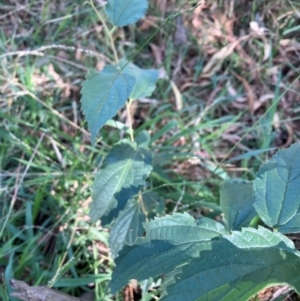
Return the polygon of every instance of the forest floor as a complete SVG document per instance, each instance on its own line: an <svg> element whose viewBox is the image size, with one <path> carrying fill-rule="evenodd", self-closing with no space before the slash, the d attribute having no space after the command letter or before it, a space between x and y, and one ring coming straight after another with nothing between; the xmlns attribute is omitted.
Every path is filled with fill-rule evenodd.
<svg viewBox="0 0 300 301"><path fill-rule="evenodd" d="M93 178L103 159L113 144L120 140L120 132L112 127L105 126L95 147L91 145L89 133L81 111L80 90L87 71L92 68L99 70L114 59L103 25L89 2L64 0L1 0L0 9L0 213L0 300L7 301L12 290L8 279L18 279L35 286L46 285L71 295L94 294L98 300L158 300L159 289L150 289L146 297L142 299L137 284L131 284L115 297L107 294L106 289L113 267L113 262L109 254L108 241L109 229L101 227L100 223L90 224L88 214ZM179 212L187 211L196 216L204 213L218 204L218 189L223 180L230 177L253 179L261 163L278 149L300 141L300 2L288 0L229 0L186 1L180 0L151 0L147 15L135 25L115 30L113 36L120 56L131 57L139 49L133 60L139 67L159 69L161 78L153 95L135 102L131 112L134 128L148 131L152 137L152 147L156 154L157 167L153 176L156 186L170 213L176 207ZM280 287L274 287L261 293L252 300L300 300L289 288L274 299ZM127 125L127 116L122 110L115 119ZM94 0L97 10L104 16L101 0ZM148 45L143 45L158 30ZM219 165L217 173L211 172Z"/></svg>

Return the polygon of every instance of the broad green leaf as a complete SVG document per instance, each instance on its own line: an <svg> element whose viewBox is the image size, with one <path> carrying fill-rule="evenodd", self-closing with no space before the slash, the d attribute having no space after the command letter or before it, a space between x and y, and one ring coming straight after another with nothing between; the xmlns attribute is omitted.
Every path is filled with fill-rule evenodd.
<svg viewBox="0 0 300 301"><path fill-rule="evenodd" d="M139 99L144 97L151 96L151 95L155 89L157 80L158 80L158 70L154 69L150 69L146 70L140 68L134 64L130 62L130 63L124 59L123 59L119 62L120 68L121 68L123 73L135 77L136 81L136 83L130 95L131 100L132 99Z"/></svg>
<svg viewBox="0 0 300 301"><path fill-rule="evenodd" d="M145 15L146 11L148 7L148 0L108 0L106 7L106 11L109 20L113 25L118 26L125 26L136 22Z"/></svg>
<svg viewBox="0 0 300 301"><path fill-rule="evenodd" d="M291 233L300 232L300 143L297 143L286 149L278 151L269 161L261 166L254 182L254 186L255 202L254 207L262 219L267 225L276 229L282 233Z"/></svg>
<svg viewBox="0 0 300 301"><path fill-rule="evenodd" d="M227 235L214 239L211 250L205 250L200 252L200 256L194 259L187 265L179 268L170 277L166 282L167 286L163 295L160 301L179 301L186 300L187 295L189 301L245 301L258 292L266 286L287 283L300 292L300 254L294 247L293 243L285 236L277 232L274 233L267 229L260 227L258 230L253 228L246 228L239 232L234 231L231 235Z"/></svg>
<svg viewBox="0 0 300 301"><path fill-rule="evenodd" d="M227 233L222 225L212 219L202 218L196 222L189 214L173 214L172 216L168 216L154 220L144 224L146 231L146 236L143 238L138 238L136 242L133 246L126 246L119 253L119 257L115 259L116 267L112 276L110 287L113 294L127 284L130 279L144 280L150 277L154 278L160 275L169 273L179 266L188 263L191 259L199 256L200 250L209 249L211 246L211 238Z"/></svg>
<svg viewBox="0 0 300 301"><path fill-rule="evenodd" d="M220 190L220 204L224 214L228 230L238 230L244 226L248 226L253 217L257 214L253 206L254 201L253 192L253 182L247 181L240 179L229 179L224 182Z"/></svg>
<svg viewBox="0 0 300 301"><path fill-rule="evenodd" d="M133 191L133 187L127 188L129 189L124 189L120 192L115 195L117 202L117 206L113 209L108 212L107 212L101 217L101 221L102 225L106 225L111 223L118 215L120 211L124 209L127 200L128 200L138 193L140 189L144 188L144 184L138 188L134 194ZM152 153L147 149L146 149L139 145L137 145L137 147L140 151L141 155L145 158L145 165L147 165L147 168L151 167L152 169L153 164L152 163ZM151 170L148 172L150 173Z"/></svg>
<svg viewBox="0 0 300 301"><path fill-rule="evenodd" d="M101 224L103 225L107 225L109 224L118 216L119 212L123 210L126 204L126 202L121 202L122 195L116 194L117 204L117 206L113 209L106 213L101 218Z"/></svg>
<svg viewBox="0 0 300 301"><path fill-rule="evenodd" d="M85 81L83 82L81 92L82 96L81 100L83 112L88 123L88 126L91 133L91 139L93 144L95 143L95 139L98 132L104 124L116 114L125 104L136 83L135 78L131 75L122 73L119 69L113 66L105 66L103 70L99 72L95 70L91 70L87 75Z"/></svg>
<svg viewBox="0 0 300 301"><path fill-rule="evenodd" d="M137 147L137 145L126 140L124 140L113 147L108 154L101 169L97 174L94 183L92 197L93 200L90 206L90 214L92 222L95 221L105 215L109 215L116 207L120 212L125 206L127 201L139 192L139 190L144 186L145 181L152 169L152 154L150 151ZM116 213L113 217L117 215Z"/></svg>
<svg viewBox="0 0 300 301"><path fill-rule="evenodd" d="M143 235L144 231L143 224L142 224L145 220L145 214L142 213L140 209L140 205L138 201L134 200L130 200L126 205L123 211L121 211L115 221L110 233L109 242L110 250L112 255L112 259L116 257L119 251L125 244L132 245L137 238L138 237Z"/></svg>

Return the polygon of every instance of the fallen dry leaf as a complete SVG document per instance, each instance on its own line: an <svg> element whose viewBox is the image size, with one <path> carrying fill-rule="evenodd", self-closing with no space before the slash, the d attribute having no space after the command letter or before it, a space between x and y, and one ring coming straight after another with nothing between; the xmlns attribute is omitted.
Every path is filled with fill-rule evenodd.
<svg viewBox="0 0 300 301"><path fill-rule="evenodd" d="M230 72L238 79L238 80L242 82L247 93L248 101L248 105L249 111L252 115L254 112L254 104L256 101L256 96L248 82L245 78L237 74L233 71Z"/></svg>
<svg viewBox="0 0 300 301"><path fill-rule="evenodd" d="M209 77L219 70L221 68L222 64L226 58L232 54L236 46L243 40L248 39L249 35L246 35L232 42L225 46L213 55L204 67L201 76L208 77Z"/></svg>

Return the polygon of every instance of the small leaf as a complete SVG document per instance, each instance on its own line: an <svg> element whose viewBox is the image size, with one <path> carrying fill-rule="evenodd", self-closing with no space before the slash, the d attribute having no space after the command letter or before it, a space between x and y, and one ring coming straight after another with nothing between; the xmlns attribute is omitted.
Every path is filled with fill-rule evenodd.
<svg viewBox="0 0 300 301"><path fill-rule="evenodd" d="M189 264L178 269L166 279L166 287L161 301L182 301L188 296L188 301L205 301L209 300L228 301L245 301L267 286L286 283L292 286L299 292L300 290L300 276L299 272L300 266L300 254L294 247L293 242L283 235L277 232L274 233L267 229L260 227L258 230L253 228L246 228L239 232L234 231L231 235L227 235L214 239L211 250L205 250L200 252L200 256L192 260Z"/></svg>
<svg viewBox="0 0 300 301"><path fill-rule="evenodd" d="M121 131L125 132L126 134L130 135L130 131L131 132L129 128L123 123L112 119L108 120L105 124L105 126L109 126L120 130Z"/></svg>
<svg viewBox="0 0 300 301"><path fill-rule="evenodd" d="M138 99L146 97L151 95L155 89L159 74L158 70L154 69L150 69L146 70L140 68L134 64L133 63L129 63L124 59L123 59L119 62L120 68L121 68L123 73L132 76L134 76L136 80L136 83L130 95L131 100L132 99Z"/></svg>
<svg viewBox="0 0 300 301"><path fill-rule="evenodd" d="M150 277L154 278L160 275L169 273L178 266L188 263L193 258L198 258L200 250L209 249L210 247L212 238L226 233L223 225L211 219L202 218L196 222L189 214L173 214L172 216L168 216L154 220L145 224L146 234L146 238L138 238L134 246L126 246L119 253L119 257L115 259L116 267L112 275L112 279L110 286L112 293L114 293L128 283L130 279L144 280Z"/></svg>
<svg viewBox="0 0 300 301"><path fill-rule="evenodd" d="M136 139L134 139L137 144L141 147L148 148L150 141L150 136L148 132L143 130L144 131L140 131L135 138Z"/></svg>
<svg viewBox="0 0 300 301"><path fill-rule="evenodd" d="M142 148L138 148L135 143L124 140L113 147L107 156L101 169L97 174L94 182L92 198L93 200L90 206L90 214L92 222L95 221L105 215L109 215L116 207L120 212L125 206L127 201L139 192L139 190L144 186L145 181L152 169L152 153L149 151ZM118 212L114 212L113 217L117 216Z"/></svg>
<svg viewBox="0 0 300 301"><path fill-rule="evenodd" d="M129 245L133 244L137 237L142 236L144 231L143 224L142 224L145 220L145 215L140 212L140 206L138 201L134 201L132 200L127 203L123 211L120 212L112 228L110 233L109 244L111 253L113 258L117 257L119 251L125 244Z"/></svg>
<svg viewBox="0 0 300 301"><path fill-rule="evenodd" d="M145 212L148 218L154 218L154 216L160 216L164 214L165 208L164 200L156 193L153 191L150 191L142 193L142 198L141 200L144 212Z"/></svg>
<svg viewBox="0 0 300 301"><path fill-rule="evenodd" d="M136 22L145 15L146 11L148 7L148 0L108 0L106 7L106 12L111 23L116 26L125 26Z"/></svg>
<svg viewBox="0 0 300 301"><path fill-rule="evenodd" d="M254 206L256 210L262 219L268 226L276 228L282 233L293 233L300 232L300 143L296 143L287 149L278 151L269 161L261 166L254 182L255 203Z"/></svg>
<svg viewBox="0 0 300 301"><path fill-rule="evenodd" d="M103 70L99 72L92 70L87 74L86 79L83 83L81 92L82 96L81 100L83 112L88 123L88 126L91 133L91 139L93 144L95 143L95 139L98 132L105 123L114 116L125 104L136 83L136 81L134 77L128 74L124 74L117 68L113 66L105 66Z"/></svg>
<svg viewBox="0 0 300 301"><path fill-rule="evenodd" d="M224 214L228 230L238 230L245 226L249 226L250 222L253 218L257 214L253 206L254 201L253 190L253 182L247 181L240 179L231 179L225 181L222 186L220 190L220 204Z"/></svg>

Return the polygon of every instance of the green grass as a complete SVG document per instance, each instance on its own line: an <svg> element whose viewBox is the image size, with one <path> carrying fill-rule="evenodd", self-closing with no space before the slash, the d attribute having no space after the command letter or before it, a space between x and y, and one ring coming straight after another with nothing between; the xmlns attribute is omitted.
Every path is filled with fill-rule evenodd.
<svg viewBox="0 0 300 301"><path fill-rule="evenodd" d="M105 292L113 266L108 251L107 242L109 230L88 222L88 205L93 177L109 149L124 134L111 127L105 127L96 147L92 147L80 109L80 85L88 69L100 67L106 62L114 60L109 41L97 16L89 5L79 1L37 1L30 0L24 9L18 9L15 1L7 1L0 11L0 43L0 210L2 214L0 220L0 299L9 300L9 278L25 280L30 285L48 285L78 297L84 292L94 292L97 300L123 300L122 294L113 298ZM157 191L166 202L167 213L188 211L196 216L204 214L215 217L220 214L218 206L218 187L227 177L241 177L252 179L260 163L278 147L300 140L300 95L298 59L293 42L299 32L299 22L296 15L300 10L298 1L234 1L233 9L222 1L213 1L217 4L214 12L210 5L198 15L187 6L183 16L187 41L183 47L174 45L175 22L171 19L153 38L151 47L147 46L136 55L134 62L142 67L163 68L178 89L177 100L168 79L161 79L152 98L137 103L134 114L134 126L137 131L146 130L151 134L151 147L155 152L155 167L150 179L148 189ZM118 53L131 57L167 18L173 14L184 2L171 0L174 9L163 12L151 2L148 21L154 20L153 26L140 22L132 27L114 31ZM214 63L208 75L203 74L214 54L232 42L231 38L248 35L246 39L227 56ZM261 19L270 32L262 37L249 31L249 23ZM235 15L236 19L230 33L229 19L224 12ZM126 115L121 111L115 119L126 124ZM159 290L150 290L147 301L159 294ZM252 101L257 108L251 112ZM255 94L251 100L249 89ZM197 17L200 25L195 27ZM238 74L244 81L234 75Z"/></svg>

